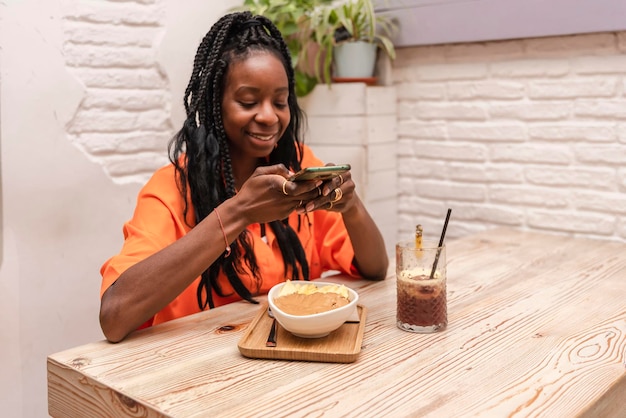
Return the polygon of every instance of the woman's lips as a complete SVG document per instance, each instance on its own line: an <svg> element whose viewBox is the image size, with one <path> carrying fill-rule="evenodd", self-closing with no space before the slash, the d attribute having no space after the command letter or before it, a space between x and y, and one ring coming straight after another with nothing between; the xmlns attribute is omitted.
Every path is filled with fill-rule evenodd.
<svg viewBox="0 0 626 418"><path fill-rule="evenodd" d="M277 134L278 133L267 134L263 134L248 132L248 136L249 135L259 140L264 141L271 141Z"/></svg>

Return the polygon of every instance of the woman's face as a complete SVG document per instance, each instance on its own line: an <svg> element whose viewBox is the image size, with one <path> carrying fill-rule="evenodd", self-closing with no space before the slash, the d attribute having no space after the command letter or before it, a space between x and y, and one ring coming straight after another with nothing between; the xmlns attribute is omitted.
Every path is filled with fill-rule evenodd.
<svg viewBox="0 0 626 418"><path fill-rule="evenodd" d="M290 121L288 80L286 72L281 61L271 53L263 51L254 52L246 59L232 63L227 72L222 107L222 115L225 131L230 143L232 159L250 157L259 158L268 156L284 133Z"/></svg>

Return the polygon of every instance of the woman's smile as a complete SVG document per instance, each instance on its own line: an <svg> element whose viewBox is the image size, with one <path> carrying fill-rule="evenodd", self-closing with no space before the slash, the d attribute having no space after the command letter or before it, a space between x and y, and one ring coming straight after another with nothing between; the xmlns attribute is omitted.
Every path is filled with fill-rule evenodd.
<svg viewBox="0 0 626 418"><path fill-rule="evenodd" d="M266 142L270 141L277 136L277 133L269 134L263 134L257 133L247 132L248 135L259 140Z"/></svg>

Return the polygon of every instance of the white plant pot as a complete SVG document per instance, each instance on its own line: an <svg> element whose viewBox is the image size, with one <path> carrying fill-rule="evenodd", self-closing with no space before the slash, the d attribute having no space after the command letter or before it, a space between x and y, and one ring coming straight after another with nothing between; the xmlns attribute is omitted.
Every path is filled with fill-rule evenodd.
<svg viewBox="0 0 626 418"><path fill-rule="evenodd" d="M334 73L336 78L366 78L373 77L375 69L377 49L377 44L359 41L353 42L346 42L339 45L334 48Z"/></svg>

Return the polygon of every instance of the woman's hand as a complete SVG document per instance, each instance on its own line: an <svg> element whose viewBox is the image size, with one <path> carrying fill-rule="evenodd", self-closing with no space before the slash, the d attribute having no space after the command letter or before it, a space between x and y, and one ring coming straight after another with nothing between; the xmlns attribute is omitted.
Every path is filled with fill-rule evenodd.
<svg viewBox="0 0 626 418"><path fill-rule="evenodd" d="M304 199L302 206L297 208L298 213L310 212L321 209L339 212L343 213L349 210L355 204L355 185L351 177L351 172L348 171L322 183L315 189L316 193L312 195L309 191L306 197L309 199ZM307 182L297 182L300 183L309 183Z"/></svg>
<svg viewBox="0 0 626 418"><path fill-rule="evenodd" d="M318 186L322 185L322 181L314 181L294 182L287 180L292 174L282 163L277 165L258 167L243 185L235 197L243 209L244 215L249 223L263 223L287 218L291 212L302 206L311 199L319 195Z"/></svg>

